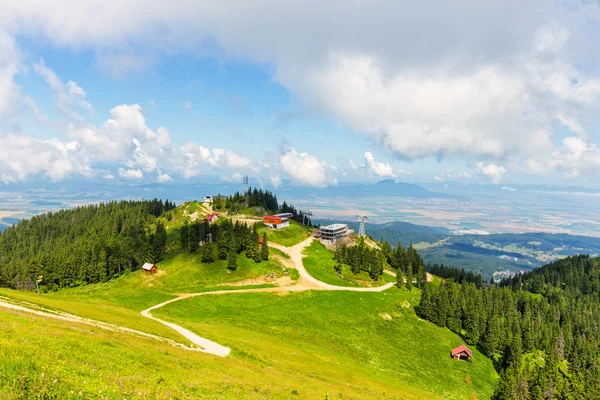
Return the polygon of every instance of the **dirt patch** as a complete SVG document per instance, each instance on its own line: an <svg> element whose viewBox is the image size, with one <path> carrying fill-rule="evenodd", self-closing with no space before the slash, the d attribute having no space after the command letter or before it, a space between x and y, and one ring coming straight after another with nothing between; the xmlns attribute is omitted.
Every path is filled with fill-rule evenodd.
<svg viewBox="0 0 600 400"><path fill-rule="evenodd" d="M379 315L382 319L387 320L392 320L393 318L390 314L384 313L380 313Z"/></svg>
<svg viewBox="0 0 600 400"><path fill-rule="evenodd" d="M200 213L199 210L193 213L189 216L191 221L194 222L200 217Z"/></svg>

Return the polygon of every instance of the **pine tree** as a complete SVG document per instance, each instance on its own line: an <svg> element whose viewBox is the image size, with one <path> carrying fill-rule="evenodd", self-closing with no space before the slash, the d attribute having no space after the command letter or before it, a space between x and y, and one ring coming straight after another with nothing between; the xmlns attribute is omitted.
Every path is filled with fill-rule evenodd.
<svg viewBox="0 0 600 400"><path fill-rule="evenodd" d="M180 230L180 245L183 252L187 252L189 248L189 225L187 221L188 220L186 220Z"/></svg>
<svg viewBox="0 0 600 400"><path fill-rule="evenodd" d="M265 231L262 236L263 240L261 251L261 257L263 261L265 261L269 260L269 248L268 244L267 235Z"/></svg>
<svg viewBox="0 0 600 400"><path fill-rule="evenodd" d="M232 249L230 249L227 255L227 267L228 269L233 271L237 270L237 256L236 252Z"/></svg>

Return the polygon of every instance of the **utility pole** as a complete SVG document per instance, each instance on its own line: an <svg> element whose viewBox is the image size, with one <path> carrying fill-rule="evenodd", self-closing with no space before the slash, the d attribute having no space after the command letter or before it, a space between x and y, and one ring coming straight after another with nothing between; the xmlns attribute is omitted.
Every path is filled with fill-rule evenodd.
<svg viewBox="0 0 600 400"><path fill-rule="evenodd" d="M245 187L245 193L247 193L248 192L249 180L248 176L246 174L243 178L243 183Z"/></svg>
<svg viewBox="0 0 600 400"><path fill-rule="evenodd" d="M363 215L357 215L357 218L358 216L360 222L358 236L361 236L365 237L366 236L365 229L365 222L368 218L367 216Z"/></svg>

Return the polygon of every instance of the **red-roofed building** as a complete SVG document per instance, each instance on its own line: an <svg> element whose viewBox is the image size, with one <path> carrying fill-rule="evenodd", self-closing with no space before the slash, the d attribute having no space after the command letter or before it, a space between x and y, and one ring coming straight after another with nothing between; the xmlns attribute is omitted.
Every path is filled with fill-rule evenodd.
<svg viewBox="0 0 600 400"><path fill-rule="evenodd" d="M218 217L216 213L212 213L212 214L206 217L206 221L210 224L214 223L217 219L218 221Z"/></svg>
<svg viewBox="0 0 600 400"><path fill-rule="evenodd" d="M451 357L456 360L465 359L469 359L473 358L473 355L471 350L467 348L465 344L462 345L456 348L451 351Z"/></svg>

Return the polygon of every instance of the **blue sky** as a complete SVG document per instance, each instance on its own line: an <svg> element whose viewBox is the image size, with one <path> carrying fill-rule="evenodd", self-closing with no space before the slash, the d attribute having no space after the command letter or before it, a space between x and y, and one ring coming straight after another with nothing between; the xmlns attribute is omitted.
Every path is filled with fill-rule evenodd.
<svg viewBox="0 0 600 400"><path fill-rule="evenodd" d="M40 5L10 5L0 19L0 93L6 93L0 105L0 185L37 178L52 181L79 179L143 182L184 182L215 174L225 181L238 181L245 173L276 186L287 180L295 184L322 187L345 181L373 181L390 178L411 182L571 183L599 187L600 151L597 147L600 104L600 70L597 50L600 33L600 4L593 2L553 4L535 0L524 6L518 1L458 2L450 9L444 1L432 0L420 6L407 2L364 3L295 1L276 7L267 0L253 6L237 1L213 2L148 1L142 14L136 2L54 0Z"/></svg>

